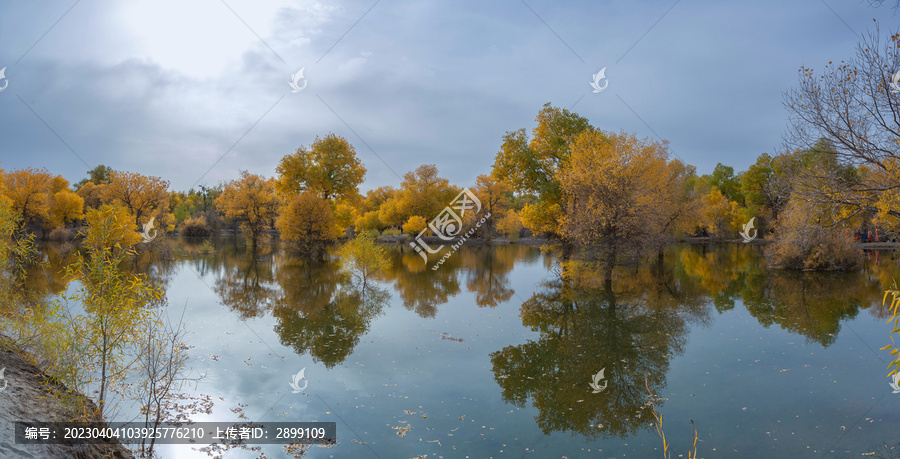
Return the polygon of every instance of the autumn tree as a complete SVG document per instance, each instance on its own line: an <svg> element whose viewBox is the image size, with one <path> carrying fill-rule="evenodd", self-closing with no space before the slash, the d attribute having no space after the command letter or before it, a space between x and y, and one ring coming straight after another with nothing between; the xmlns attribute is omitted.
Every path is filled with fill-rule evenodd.
<svg viewBox="0 0 900 459"><path fill-rule="evenodd" d="M280 233L283 240L291 241L298 251L305 254L320 254L325 245L336 240L338 235L335 230L334 216L331 207L327 201L311 192L307 191L298 195L291 200L276 221L276 226Z"/></svg>
<svg viewBox="0 0 900 459"><path fill-rule="evenodd" d="M325 199L346 198L358 194L358 186L362 183L366 170L361 161L357 158L355 148L343 137L331 133L322 138L318 138L308 147L302 146L294 153L283 157L276 169L278 176L276 188L282 196L292 196L308 190Z"/></svg>
<svg viewBox="0 0 900 459"><path fill-rule="evenodd" d="M415 171L405 173L399 189L380 206L378 217L381 222L389 226L398 226L408 221L411 216L420 216L427 221L437 216L442 209L449 204L459 192L459 188L450 184L448 180L439 176L438 170L434 164L419 166Z"/></svg>
<svg viewBox="0 0 900 459"><path fill-rule="evenodd" d="M241 171L241 178L230 182L226 184L222 193L216 200L216 207L225 217L241 221L241 229L255 253L260 237L266 229L271 228L278 208L278 199L276 195L274 179L267 179L259 175L251 174L247 171Z"/></svg>
<svg viewBox="0 0 900 459"><path fill-rule="evenodd" d="M825 139L830 146L829 154L841 166L857 166L862 173L850 181L840 174L808 173L807 182L814 182L804 191L806 198L850 210L842 210L850 217L864 212L878 212L891 223L900 222L900 122L900 95L892 87L892 77L900 68L900 34L892 33L887 39L883 39L877 26L858 42L856 56L838 63L830 62L819 72L803 66L799 70L799 85L784 95L784 102L791 115L791 128L786 138L793 148L811 150L820 145L820 140Z"/></svg>
<svg viewBox="0 0 900 459"><path fill-rule="evenodd" d="M166 228L174 223L170 218L169 209L169 195L168 190L169 182L157 177L122 171L109 171L109 181L104 190L104 197L113 203L124 206L131 214L135 224L139 226L148 222L151 218L155 217L156 227Z"/></svg>
<svg viewBox="0 0 900 459"><path fill-rule="evenodd" d="M502 219L510 205L510 201L509 196L513 190L504 182L496 180L493 176L481 174L476 179L476 186L474 191L482 205L482 208L492 216L485 221L483 233L489 238L493 237L495 230L495 222Z"/></svg>
<svg viewBox="0 0 900 459"><path fill-rule="evenodd" d="M416 215L409 218L406 223L403 224L402 227L403 232L415 235L425 229L427 225L427 221L421 216Z"/></svg>
<svg viewBox="0 0 900 459"><path fill-rule="evenodd" d="M110 204L111 202L106 196L105 190L107 186L106 184L97 185L89 181L80 186L77 191L78 196L83 199L85 208L96 209L100 207L104 204Z"/></svg>
<svg viewBox="0 0 900 459"><path fill-rule="evenodd" d="M55 193L52 197L50 208L50 226L54 227L67 225L69 223L82 218L84 214L84 200L77 194L66 189Z"/></svg>
<svg viewBox="0 0 900 459"><path fill-rule="evenodd" d="M80 181L75 183L73 187L75 192L89 182L90 182L96 185L101 185L110 182L110 174L114 171L109 167L101 164L92 169L87 172L88 176Z"/></svg>
<svg viewBox="0 0 900 459"><path fill-rule="evenodd" d="M366 287L369 279L380 272L391 267L391 261L388 257L387 252L384 248L378 245L371 239L360 233L353 239L347 242L339 249L338 253L340 257L342 267L360 280L363 287Z"/></svg>
<svg viewBox="0 0 900 459"><path fill-rule="evenodd" d="M509 210L498 222L496 226L497 230L502 234L506 235L509 239L514 241L518 239L520 233L523 227L519 214L514 210Z"/></svg>
<svg viewBox="0 0 900 459"><path fill-rule="evenodd" d="M53 176L45 170L29 169L9 171L3 175L4 183L4 192L9 199L13 213L17 216L21 226L35 223L40 224L45 223L49 218L51 195L51 188L53 180Z"/></svg>
<svg viewBox="0 0 900 459"><path fill-rule="evenodd" d="M383 223L379 218L379 210L383 203L393 196L396 190L389 186L383 186L378 188L368 191L357 207L357 215L354 224L357 230L380 230L389 225Z"/></svg>
<svg viewBox="0 0 900 459"><path fill-rule="evenodd" d="M563 193L558 174L569 165L570 143L573 138L583 132L593 130L587 119L567 110L554 107L546 103L536 117L537 126L532 130L532 135L530 140L525 129L507 132L503 139L503 143L493 165L492 175L505 183L518 193L532 193L538 196L538 203L526 205L522 212L523 224L535 233L544 232L559 235L559 223L565 211Z"/></svg>
<svg viewBox="0 0 900 459"><path fill-rule="evenodd" d="M95 370L98 375L98 405L101 413L106 414L107 394L111 387L124 380L130 364L124 357L126 347L139 341L139 328L149 314L146 305L160 298L161 292L149 286L143 277L125 272L119 267L125 258L134 252L129 248L141 238L132 229L132 217L127 209L120 207L104 206L100 209L89 211L85 218L89 227L82 233L85 237L84 242L87 253L67 268L67 275L79 280L80 288L66 299L81 303L86 314L76 317L73 321L82 331L84 351L79 358L84 360L84 367Z"/></svg>
<svg viewBox="0 0 900 459"><path fill-rule="evenodd" d="M860 253L849 233L829 223L827 207L804 199L799 196L793 196L785 208L776 228L777 237L775 243L767 247L766 254L769 261L776 267L808 271L819 270L847 270L855 268L860 262Z"/></svg>
<svg viewBox="0 0 900 459"><path fill-rule="evenodd" d="M668 153L665 143L635 137L628 133L609 134L588 130L571 140L570 166L557 172L562 192L567 196L565 216L560 227L564 238L584 250L590 258L600 260L606 271L606 278L610 279L618 256L623 253L637 254L648 239L663 231L669 214L665 197L669 184L667 179Z"/></svg>

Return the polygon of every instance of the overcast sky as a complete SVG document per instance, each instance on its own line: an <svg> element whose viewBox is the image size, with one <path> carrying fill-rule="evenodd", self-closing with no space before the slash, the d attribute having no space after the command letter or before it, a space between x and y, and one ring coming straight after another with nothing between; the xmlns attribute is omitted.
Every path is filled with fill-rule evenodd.
<svg viewBox="0 0 900 459"><path fill-rule="evenodd" d="M271 177L280 158L332 131L350 140L368 170L363 191L382 185L398 186L402 175L422 164L435 163L443 176L462 186L473 184L477 175L489 172L505 131L534 127L534 117L545 102L576 111L600 129L632 131L641 136L668 139L675 155L707 174L719 161L743 171L760 153L778 151L787 121L781 93L796 85L799 66L821 69L826 62L851 58L858 39L878 22L884 34L897 28L900 18L890 7L872 8L865 0L727 1L675 0L637 2L522 0L481 1L375 0L329 2L236 0L0 1L0 68L6 67L0 95L0 169L43 168L77 182L96 164L162 177L178 190L237 178L241 169ZM603 92L592 93L592 75L606 67ZM291 76L303 67L302 92L291 93Z"/></svg>

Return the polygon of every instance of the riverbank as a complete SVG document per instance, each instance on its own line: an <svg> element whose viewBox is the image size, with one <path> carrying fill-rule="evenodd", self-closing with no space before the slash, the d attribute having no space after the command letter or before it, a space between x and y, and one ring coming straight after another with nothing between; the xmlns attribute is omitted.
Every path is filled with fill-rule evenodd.
<svg viewBox="0 0 900 459"><path fill-rule="evenodd" d="M28 445L15 444L14 436L14 421L39 421L50 422L82 419L84 412L96 412L96 408L92 401L80 394L75 393L52 379L39 368L32 364L5 338L0 335L0 369L3 369L3 378L0 382L0 430L0 456L5 457L30 458L69 458L84 459L105 457L125 459L134 457L123 445L76 444ZM98 417L90 417L89 422L100 421Z"/></svg>
<svg viewBox="0 0 900 459"><path fill-rule="evenodd" d="M512 240L505 238L493 238L489 239L481 238L469 238L465 240L465 245L508 245L512 244L527 245L537 245L554 244L558 242L549 239L530 237L523 237L516 240ZM376 238L376 242L391 245L406 245L414 240L410 235L400 235L391 236L380 236ZM451 245L460 241L460 238L455 238L451 240L446 240L433 236L421 237L422 241L431 246L444 245Z"/></svg>

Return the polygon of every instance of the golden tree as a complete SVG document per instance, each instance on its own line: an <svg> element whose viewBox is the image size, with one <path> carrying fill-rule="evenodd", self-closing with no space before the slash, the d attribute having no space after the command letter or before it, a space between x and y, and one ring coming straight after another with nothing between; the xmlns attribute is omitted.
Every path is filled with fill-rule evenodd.
<svg viewBox="0 0 900 459"><path fill-rule="evenodd" d="M51 191L51 187L53 183L53 177L46 170L28 169L10 171L4 174L4 192L11 202L11 209L18 218L20 225L35 223L45 223L49 218Z"/></svg>
<svg viewBox="0 0 900 459"><path fill-rule="evenodd" d="M406 223L402 225L402 231L414 235L426 228L427 223L424 217L416 215L409 218Z"/></svg>
<svg viewBox="0 0 900 459"><path fill-rule="evenodd" d="M392 264L387 255L387 251L382 247L378 245L371 239L362 234L344 244L338 251L340 258L342 267L358 278L362 282L362 286L365 287L370 277L377 274L383 270L390 268Z"/></svg>
<svg viewBox="0 0 900 459"><path fill-rule="evenodd" d="M83 218L84 200L77 194L68 190L63 190L55 193L52 198L50 206L50 226L64 226L68 223Z"/></svg>
<svg viewBox="0 0 900 459"><path fill-rule="evenodd" d="M571 140L570 166L557 172L562 190L568 198L566 203L567 211L562 220L561 230L565 239L586 250L589 256L602 260L605 266L607 279L611 278L618 255L623 252L638 253L650 238L656 237L665 228L668 212L666 194L669 184L666 179L668 164L668 152L665 143L635 137L628 133L606 134L597 131L586 131Z"/></svg>
<svg viewBox="0 0 900 459"><path fill-rule="evenodd" d="M107 186L106 184L101 184L97 185L89 181L79 187L76 193L83 199L86 208L96 209L105 204L111 204L110 200L106 198L105 190Z"/></svg>
<svg viewBox="0 0 900 459"><path fill-rule="evenodd" d="M293 196L305 191L310 191L327 200L334 198L349 198L358 194L358 186L362 183L366 170L362 163L357 157L354 147L343 137L331 133L322 138L318 138L308 147L302 146L294 153L283 157L276 169L278 175L276 189L283 196Z"/></svg>
<svg viewBox="0 0 900 459"><path fill-rule="evenodd" d="M79 280L81 287L73 294L65 298L81 302L86 314L75 319L82 332L84 351L80 356L86 367L94 369L99 375L99 390L98 403L101 414L105 414L107 403L106 396L110 388L124 379L130 364L124 357L124 349L140 340L139 329L149 314L146 305L161 298L161 292L149 286L144 277L123 272L119 266L125 257L133 253L130 247L141 238L132 230L132 215L123 207L104 206L100 209L89 211L86 217L88 228L83 233L88 254L79 258L67 268L67 275Z"/></svg>
<svg viewBox="0 0 900 459"><path fill-rule="evenodd" d="M226 218L234 219L242 222L241 229L255 253L260 237L267 228L271 228L272 222L276 215L278 207L278 199L275 192L274 179L267 179L259 175L251 174L247 171L241 171L241 178L230 182L226 184L223 191L215 201L218 211L224 214Z"/></svg>
<svg viewBox="0 0 900 459"><path fill-rule="evenodd" d="M299 252L307 254L320 253L326 244L332 242L337 239L334 215L328 202L310 192L303 192L290 201L276 222L276 226L280 233L283 240L291 241Z"/></svg>
<svg viewBox="0 0 900 459"><path fill-rule="evenodd" d="M547 102L535 118L537 124L533 131L530 141L525 129L507 132L503 139L503 144L495 159L492 174L519 193L535 193L538 197L538 203L528 205L523 209L522 216L523 223L534 233L544 232L558 234L560 220L565 210L563 192L557 174L567 167L569 162L571 139L583 132L593 130L587 119L567 110L554 107Z"/></svg>
<svg viewBox="0 0 900 459"><path fill-rule="evenodd" d="M173 223L169 217L169 195L168 190L169 182L157 177L122 171L109 171L110 182L104 188L104 198L112 203L116 203L125 207L132 214L135 225L142 225L148 222L151 218L156 217L156 223L161 227L165 228Z"/></svg>
<svg viewBox="0 0 900 459"><path fill-rule="evenodd" d="M481 203L483 209L489 213L492 217L485 221L484 229L484 233L488 238L493 237L495 230L495 221L500 221L505 215L510 206L510 201L509 196L512 191L511 187L504 182L496 180L493 176L481 174L476 179L476 186L474 191Z"/></svg>
<svg viewBox="0 0 900 459"><path fill-rule="evenodd" d="M415 215L421 216L427 220L437 216L442 209L459 193L460 189L450 184L448 180L438 176L438 170L434 164L419 166L415 171L406 173L401 184L401 188L390 197L385 200L379 209L379 220L386 225L400 225Z"/></svg>

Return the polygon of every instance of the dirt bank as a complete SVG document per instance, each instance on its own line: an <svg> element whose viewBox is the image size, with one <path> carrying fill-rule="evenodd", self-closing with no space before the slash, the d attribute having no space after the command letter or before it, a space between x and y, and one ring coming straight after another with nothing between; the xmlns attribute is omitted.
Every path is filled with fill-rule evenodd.
<svg viewBox="0 0 900 459"><path fill-rule="evenodd" d="M132 454L120 444L112 445L94 445L86 444L20 445L15 443L14 434L14 421L52 421L80 420L82 403L86 404L91 411L95 411L94 403L80 395L74 394L62 385L54 382L41 370L24 359L9 343L7 339L0 337L0 367L3 371L4 380L0 380L0 429L0 457L31 458L74 458L81 459L110 457L115 458L133 458ZM80 402L65 404L61 401L63 395L80 400Z"/></svg>

